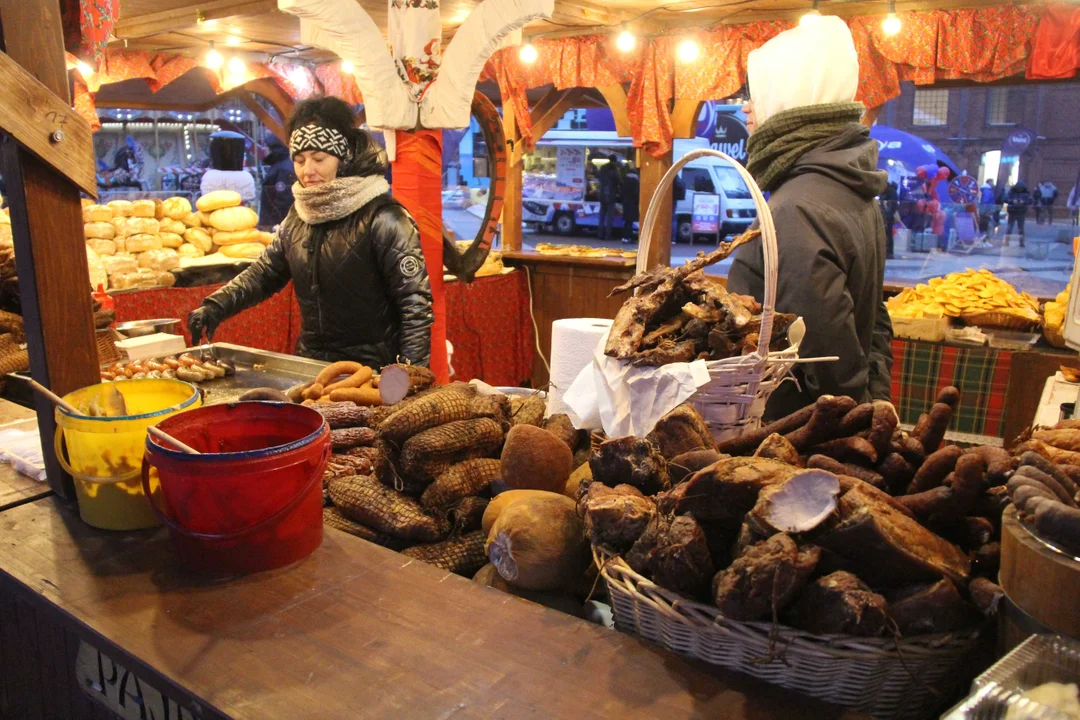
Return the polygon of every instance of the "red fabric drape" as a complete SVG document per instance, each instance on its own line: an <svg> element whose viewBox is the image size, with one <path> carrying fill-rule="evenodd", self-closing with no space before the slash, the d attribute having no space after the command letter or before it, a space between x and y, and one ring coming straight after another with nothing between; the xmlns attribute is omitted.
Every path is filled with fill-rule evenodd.
<svg viewBox="0 0 1080 720"><path fill-rule="evenodd" d="M1061 79L1073 77L1080 68L1080 7L1056 5L1045 9L1037 27L1033 41L1033 48L1026 76L1030 79Z"/></svg>
<svg viewBox="0 0 1080 720"><path fill-rule="evenodd" d="M987 82L1015 75L1030 65L1030 77L1070 77L1079 65L1078 37L1080 33L1080 9L1062 5L1007 5L985 8L900 14L904 30L891 37L881 32L881 15L847 19L860 61L860 82L856 98L873 108L899 95L902 79L926 85L942 79L964 79ZM610 35L535 41L539 58L529 66L519 61L517 48L505 48L493 56L483 76L496 79L504 100L515 104L523 137L532 142L525 90L553 83L559 89L577 86L592 87L609 82L631 83L627 106L635 144L658 156L671 147L671 127L668 112L672 98L707 100L731 96L745 83L747 54L792 24L775 21L764 21L738 25L726 25L694 35L701 48L700 60L687 64L674 61L678 37L671 36L639 40L637 50L626 55L610 49Z"/></svg>
<svg viewBox="0 0 1080 720"><path fill-rule="evenodd" d="M397 145L396 159L393 165L393 196L411 212L418 226L433 297L434 324L431 333L431 368L441 384L449 381L449 369L446 350L446 308L443 273L442 218L441 192L442 188L442 131L421 130L413 132L397 131L396 136Z"/></svg>

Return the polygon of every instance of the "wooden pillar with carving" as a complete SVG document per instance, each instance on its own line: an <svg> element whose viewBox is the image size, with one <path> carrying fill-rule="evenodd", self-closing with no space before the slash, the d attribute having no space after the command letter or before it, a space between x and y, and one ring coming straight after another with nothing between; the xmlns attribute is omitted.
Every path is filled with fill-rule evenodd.
<svg viewBox="0 0 1080 720"><path fill-rule="evenodd" d="M6 109L0 109L0 126L3 130L2 169L7 188L22 306L32 377L59 395L100 382L79 189L96 196L92 135L88 123L71 109L59 0L0 0L0 24L4 55L0 55L0 85ZM54 413L49 401L38 397L36 407L49 486L62 497L74 498L71 480L60 467L53 453Z"/></svg>

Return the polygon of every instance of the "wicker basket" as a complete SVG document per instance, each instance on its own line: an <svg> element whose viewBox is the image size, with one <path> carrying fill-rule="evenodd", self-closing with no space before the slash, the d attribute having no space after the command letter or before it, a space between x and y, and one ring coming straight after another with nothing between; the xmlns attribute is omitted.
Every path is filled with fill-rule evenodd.
<svg viewBox="0 0 1080 720"><path fill-rule="evenodd" d="M839 705L859 710L878 718L923 718L938 707L956 685L966 680L959 668L977 646L979 631L917 637L902 640L834 635L817 635L765 622L734 622L722 616L716 607L702 604L659 586L632 570L621 558L594 547L594 557L607 584L616 627L680 653Z"/></svg>
<svg viewBox="0 0 1080 720"><path fill-rule="evenodd" d="M1039 321L1029 320L1010 314L998 311L988 311L990 312L970 313L964 314L959 317L966 325L982 327L1024 331L1029 331L1038 329L1040 325Z"/></svg>
<svg viewBox="0 0 1080 720"><path fill-rule="evenodd" d="M755 181L742 165L728 155L712 149L702 148L689 152L666 172L653 195L640 232L641 245L637 257L636 272L646 272L649 249L655 238L661 199L668 197L675 177L684 166L696 159L709 156L727 160L743 178L756 205L764 255L765 293L758 347L753 354L705 362L711 379L688 400L700 413L717 439L758 427L768 397L789 375L792 367L798 360L798 350L793 348L777 352L770 352L777 285L778 254L775 226L767 203Z"/></svg>
<svg viewBox="0 0 1080 720"><path fill-rule="evenodd" d="M110 365L122 361L125 356L116 346L116 341L123 339L116 330L109 328L104 328L96 331L96 344L98 360L101 366Z"/></svg>

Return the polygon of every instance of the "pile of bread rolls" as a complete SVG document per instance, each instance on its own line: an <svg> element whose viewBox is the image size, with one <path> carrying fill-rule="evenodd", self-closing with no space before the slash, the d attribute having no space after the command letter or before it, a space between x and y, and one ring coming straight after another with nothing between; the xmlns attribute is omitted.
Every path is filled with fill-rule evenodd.
<svg viewBox="0 0 1080 720"><path fill-rule="evenodd" d="M172 286L176 278L170 271L179 267L181 257L196 258L219 251L230 258L257 258L273 236L255 229L259 218L254 210L241 206L241 195L232 191L214 191L199 198L194 209L185 197L174 197L164 200L110 201L106 206L83 200L84 229L94 288L100 281L100 272L95 272L95 256L99 259L107 279L106 288L119 289Z"/></svg>

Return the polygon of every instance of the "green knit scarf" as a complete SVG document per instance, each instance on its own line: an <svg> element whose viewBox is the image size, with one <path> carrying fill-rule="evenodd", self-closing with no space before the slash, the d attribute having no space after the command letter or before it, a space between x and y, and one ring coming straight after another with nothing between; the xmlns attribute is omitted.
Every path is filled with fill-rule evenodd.
<svg viewBox="0 0 1080 720"><path fill-rule="evenodd" d="M802 156L827 140L839 134L853 123L858 124L864 111L863 103L851 102L813 105L795 108L778 113L759 126L750 137L747 145L748 159L747 168L763 191L775 190Z"/></svg>

